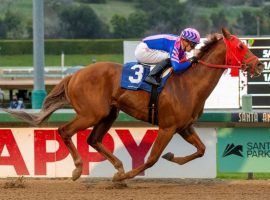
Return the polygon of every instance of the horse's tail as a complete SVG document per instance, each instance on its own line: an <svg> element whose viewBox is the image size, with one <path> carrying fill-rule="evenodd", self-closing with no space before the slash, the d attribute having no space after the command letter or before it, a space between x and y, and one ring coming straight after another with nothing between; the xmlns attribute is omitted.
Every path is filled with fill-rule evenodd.
<svg viewBox="0 0 270 200"><path fill-rule="evenodd" d="M15 117L20 119L32 125L37 126L47 119L48 119L51 114L58 109L63 107L64 106L70 104L69 99L66 93L68 84L71 77L72 76L67 76L69 77L64 78L60 83L53 88L53 89L44 100L42 108L39 113L29 113L20 110L4 109L3 110L9 113Z"/></svg>

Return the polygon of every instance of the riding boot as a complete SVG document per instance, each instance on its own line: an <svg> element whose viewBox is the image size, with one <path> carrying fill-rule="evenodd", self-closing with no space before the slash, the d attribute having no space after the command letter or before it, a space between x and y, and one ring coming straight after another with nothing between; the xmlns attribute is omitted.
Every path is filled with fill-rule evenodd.
<svg viewBox="0 0 270 200"><path fill-rule="evenodd" d="M149 74L144 81L152 85L159 86L160 84L157 80L157 78L161 78L160 77L164 70L165 71L169 66L170 68L171 62L170 64L170 59L165 59L167 60L162 61L155 66L150 72Z"/></svg>

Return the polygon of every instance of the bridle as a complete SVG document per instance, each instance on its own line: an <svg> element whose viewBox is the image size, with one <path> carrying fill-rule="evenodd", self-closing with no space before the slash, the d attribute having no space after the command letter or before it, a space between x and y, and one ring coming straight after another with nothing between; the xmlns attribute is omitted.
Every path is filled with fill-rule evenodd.
<svg viewBox="0 0 270 200"><path fill-rule="evenodd" d="M250 56L249 58L245 58L246 53L249 49L243 44L241 42L236 36L231 35L230 39L225 39L227 38L223 37L224 42L226 46L226 60L225 65L216 64L208 63L202 60L198 60L198 62L209 67L216 68L220 68L229 69L227 68L236 69L240 69L244 71L246 71L248 67L248 64L253 64L251 65L250 74L252 76L254 76L255 66L256 66L257 58L255 55Z"/></svg>

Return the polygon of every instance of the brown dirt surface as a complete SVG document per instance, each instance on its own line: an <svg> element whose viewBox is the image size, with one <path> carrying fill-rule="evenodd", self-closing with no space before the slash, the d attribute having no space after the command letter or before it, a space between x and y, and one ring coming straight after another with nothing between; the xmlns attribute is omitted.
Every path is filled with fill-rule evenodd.
<svg viewBox="0 0 270 200"><path fill-rule="evenodd" d="M197 179L135 179L126 181L126 184L118 184L112 183L110 179L104 179L82 178L75 182L69 179L36 179L24 178L20 180L11 178L0 179L0 200L12 199L43 200L41 199L56 200L64 200L68 199L77 200L84 200L88 199L95 200L161 200L191 200L218 199L242 200L270 199L270 180L239 180Z"/></svg>

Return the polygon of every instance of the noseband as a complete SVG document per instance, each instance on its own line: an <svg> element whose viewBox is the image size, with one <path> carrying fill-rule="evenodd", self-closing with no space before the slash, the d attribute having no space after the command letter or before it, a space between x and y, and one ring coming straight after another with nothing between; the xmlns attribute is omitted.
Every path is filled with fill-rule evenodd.
<svg viewBox="0 0 270 200"><path fill-rule="evenodd" d="M248 50L249 49L245 46L239 47L242 49L237 49L240 48L236 45L242 45L239 40L236 36L231 35L231 39L227 39L223 37L224 42L226 46L226 61L225 65L214 64L205 62L206 61L199 60L198 62L209 67L216 68L220 68L229 69L227 68L236 69L240 69L244 71L247 69L249 64L253 64L251 66L250 73L253 77L257 59L258 58L254 55L250 56L249 58L245 58L245 55Z"/></svg>

